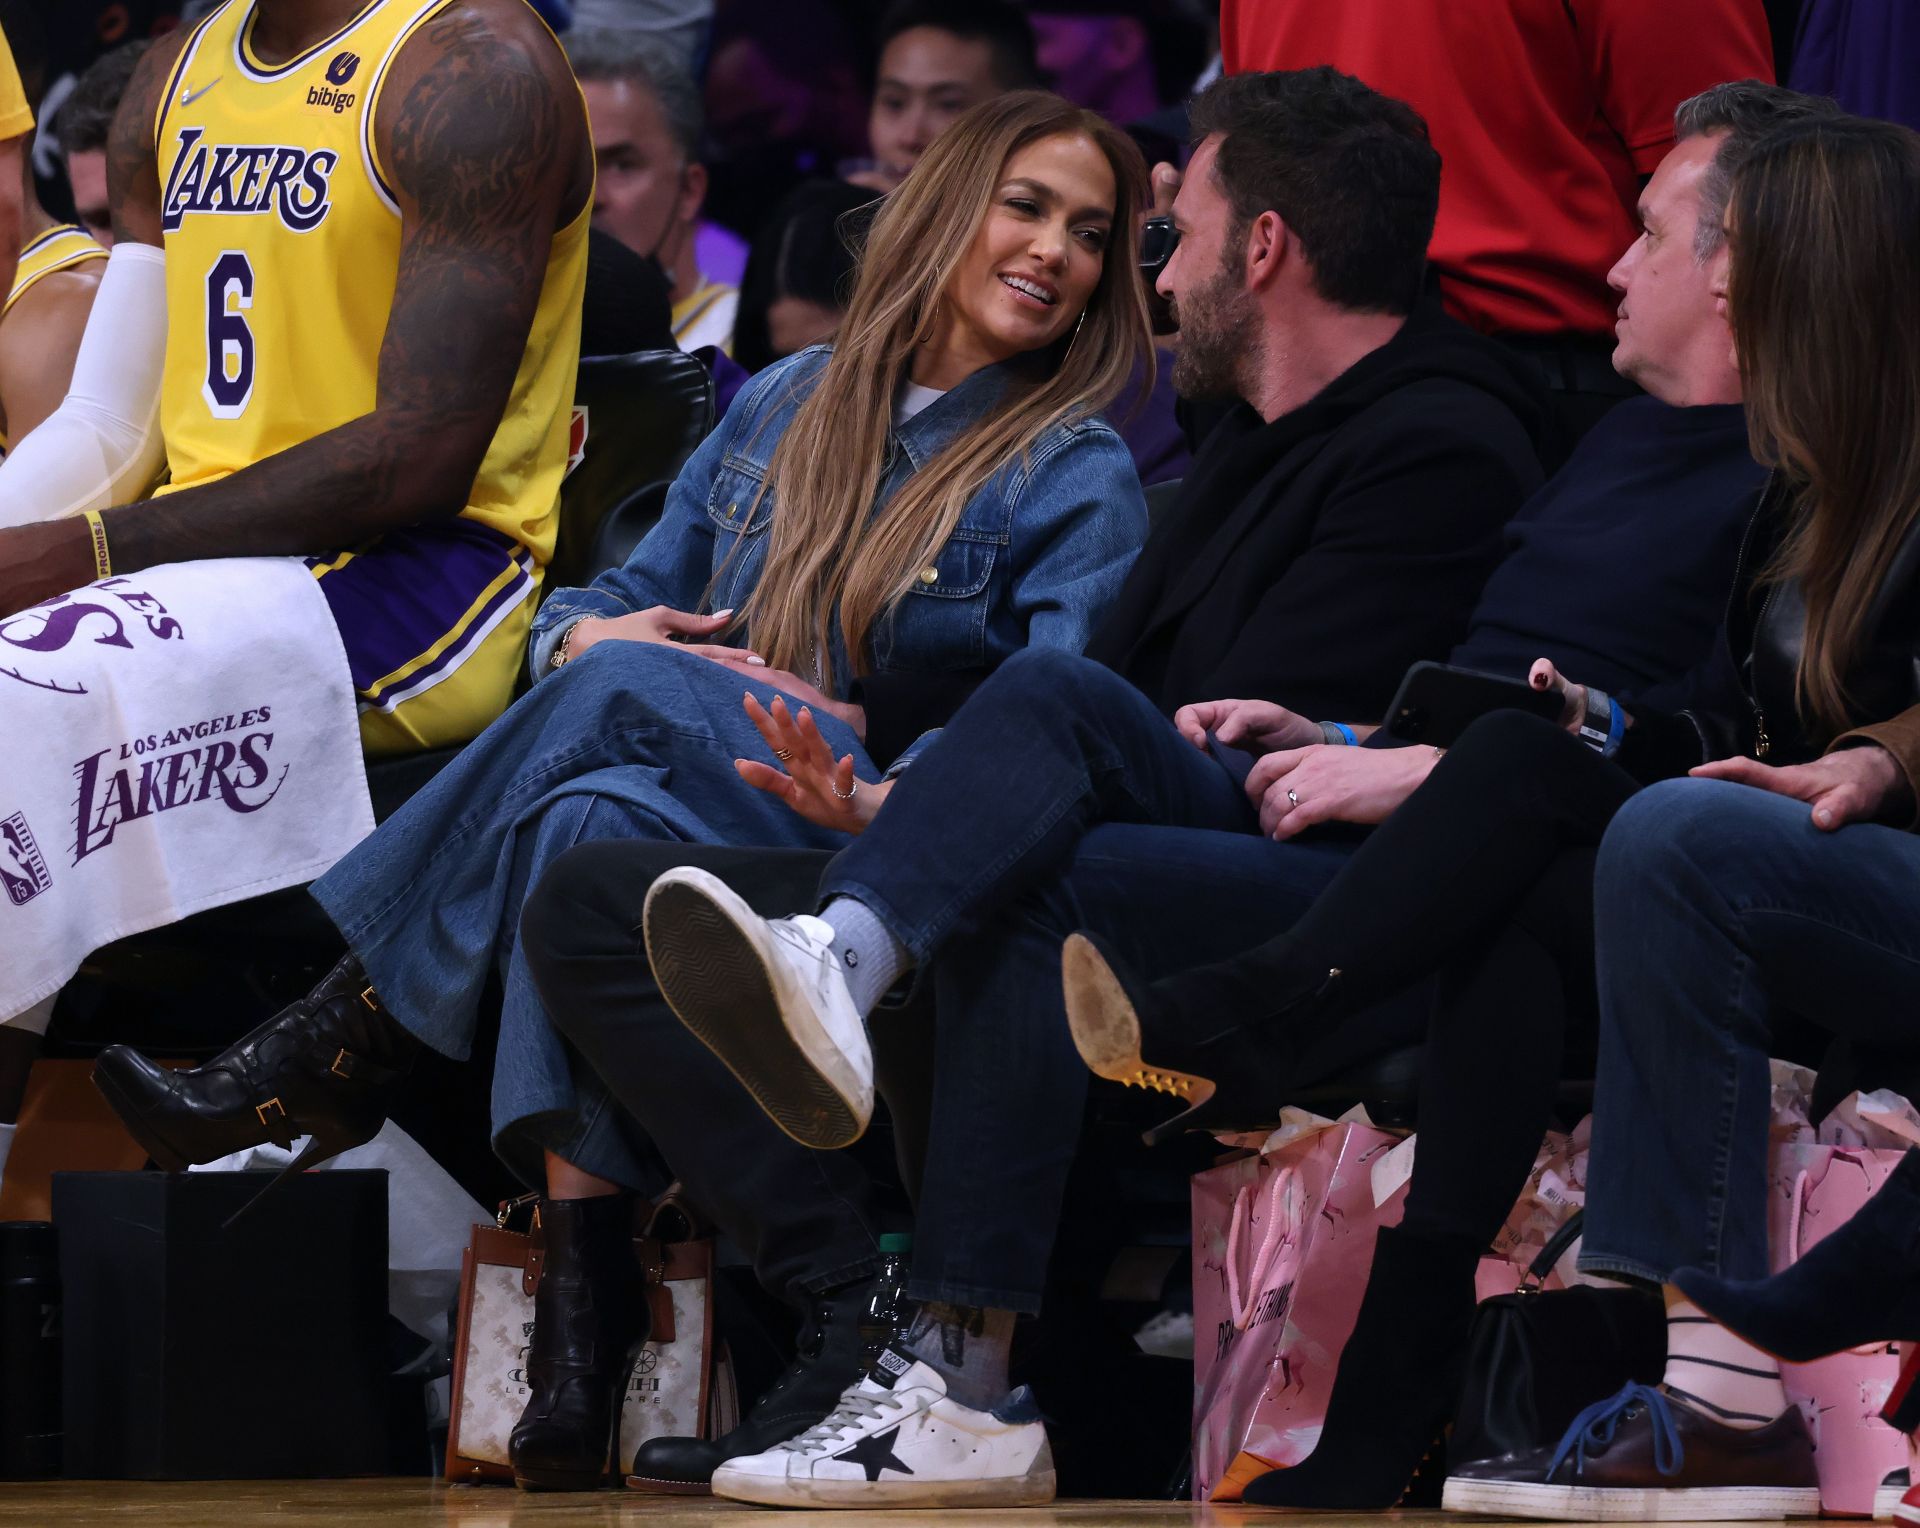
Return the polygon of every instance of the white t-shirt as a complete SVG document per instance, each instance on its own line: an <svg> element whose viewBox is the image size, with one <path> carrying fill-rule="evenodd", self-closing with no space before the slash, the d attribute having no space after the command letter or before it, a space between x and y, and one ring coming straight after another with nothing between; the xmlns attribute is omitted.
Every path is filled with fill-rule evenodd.
<svg viewBox="0 0 1920 1528"><path fill-rule="evenodd" d="M897 428L915 416L944 394L944 389L934 389L907 382L903 386L894 406L894 423Z"/></svg>

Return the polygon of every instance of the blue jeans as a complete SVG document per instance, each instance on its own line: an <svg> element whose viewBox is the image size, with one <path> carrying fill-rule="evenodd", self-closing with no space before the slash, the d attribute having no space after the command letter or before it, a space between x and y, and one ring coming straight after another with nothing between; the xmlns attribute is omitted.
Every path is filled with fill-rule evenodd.
<svg viewBox="0 0 1920 1528"><path fill-rule="evenodd" d="M821 885L822 898L851 894L873 909L915 956L934 985L937 1033L931 1144L917 1212L912 1297L1037 1312L1089 1082L1067 1030L1059 975L1061 942L1077 928L1112 938L1149 980L1232 954L1288 926L1333 878L1352 852L1346 842L1277 845L1258 834L1257 816L1230 767L1186 742L1138 689L1094 661L1032 650L1008 659L902 778L873 826L835 859Z"/></svg>
<svg viewBox="0 0 1920 1528"><path fill-rule="evenodd" d="M1099 662L1055 651L1028 649L1013 655L979 688L937 740L899 780L880 818L835 861L821 885L822 898L849 894L869 906L921 965L952 935L1062 872L1084 834L1098 822L1129 822L1257 833L1258 816L1229 767L1188 743L1142 692ZM965 813L964 831L956 831L956 809Z"/></svg>
<svg viewBox="0 0 1920 1528"><path fill-rule="evenodd" d="M1132 970L1150 981L1229 956L1293 923L1336 876L1352 851L1344 844L1275 843L1254 833L1125 824L1096 825L1081 839L1064 871L947 941L931 971L936 1032L930 1145L916 1215L911 1297L1038 1313L1091 1078L1067 1030L1060 974L1061 944L1075 930L1093 931L1125 950Z"/></svg>
<svg viewBox="0 0 1920 1528"><path fill-rule="evenodd" d="M499 1044L491 1090L495 1148L520 1177L543 1182L542 1148L594 1174L641 1189L653 1187L654 1168L631 1148L605 1088L551 1027L519 945L521 905L550 862L578 843L621 838L770 847L833 848L845 838L805 822L777 799L744 784L733 767L734 758L769 756L741 706L745 691L767 702L777 691L713 662L661 644L605 641L535 686L374 834L313 885L311 890L365 966L388 1011L422 1041L455 1060L469 1055L488 977L497 973L502 992ZM849 727L824 714L816 718L828 743L871 779L878 773Z"/></svg>
<svg viewBox="0 0 1920 1528"><path fill-rule="evenodd" d="M1881 826L1860 824L1829 834L1813 828L1807 804L1725 781L1675 780L1646 789L1620 810L1602 842L1596 878L1596 933L1602 1027L1582 1269L1664 1283L1677 1268L1694 1265L1731 1279L1763 1277L1768 1269L1766 1186L1772 1017L1792 1011L1849 1038L1896 1050L1920 1053L1920 836Z"/></svg>

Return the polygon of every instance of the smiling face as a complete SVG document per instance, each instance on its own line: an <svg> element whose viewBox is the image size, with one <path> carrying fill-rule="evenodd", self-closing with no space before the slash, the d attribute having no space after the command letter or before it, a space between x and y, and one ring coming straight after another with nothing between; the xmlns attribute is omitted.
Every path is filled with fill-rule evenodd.
<svg viewBox="0 0 1920 1528"><path fill-rule="evenodd" d="M1739 400L1738 385L1727 364L1730 338L1722 305L1716 302L1715 283L1723 280L1727 254L1723 244L1704 262L1696 256L1702 181L1725 139L1718 133L1687 138L1666 155L1639 200L1643 232L1609 273L1609 283L1620 296L1614 368L1666 402L1680 406Z"/></svg>
<svg viewBox="0 0 1920 1528"><path fill-rule="evenodd" d="M1116 194L1115 175L1104 153L1088 135L1073 133L1044 138L1015 152L1007 161L984 216L943 293L932 348L948 360L940 371L971 370L1055 343L1077 324L1101 277L1113 222Z"/></svg>

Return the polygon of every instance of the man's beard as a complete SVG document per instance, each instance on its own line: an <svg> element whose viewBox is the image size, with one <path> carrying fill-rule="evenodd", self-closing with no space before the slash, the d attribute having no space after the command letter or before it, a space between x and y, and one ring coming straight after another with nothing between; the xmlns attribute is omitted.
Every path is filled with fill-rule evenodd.
<svg viewBox="0 0 1920 1528"><path fill-rule="evenodd" d="M1238 399L1245 366L1260 344L1258 322L1250 296L1239 288L1239 275L1223 269L1173 305L1180 338L1170 379L1175 390L1184 398L1196 401L1224 401Z"/></svg>

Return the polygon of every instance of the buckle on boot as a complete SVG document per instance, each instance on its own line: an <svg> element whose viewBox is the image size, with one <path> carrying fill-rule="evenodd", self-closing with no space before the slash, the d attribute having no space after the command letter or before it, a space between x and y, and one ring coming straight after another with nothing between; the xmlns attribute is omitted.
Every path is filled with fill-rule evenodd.
<svg viewBox="0 0 1920 1528"><path fill-rule="evenodd" d="M286 1112L279 1097L275 1096L264 1103L255 1106L256 1113L262 1126L266 1127L269 1123L267 1110L271 1109L285 1120Z"/></svg>
<svg viewBox="0 0 1920 1528"><path fill-rule="evenodd" d="M381 1006L372 985L367 985L359 995L360 1001L372 1012L381 1012Z"/></svg>
<svg viewBox="0 0 1920 1528"><path fill-rule="evenodd" d="M351 1063L356 1059L342 1047L328 1068L330 1073L344 1079L350 1080L353 1075L353 1067Z"/></svg>

